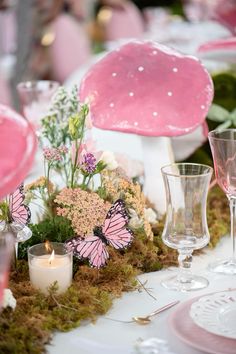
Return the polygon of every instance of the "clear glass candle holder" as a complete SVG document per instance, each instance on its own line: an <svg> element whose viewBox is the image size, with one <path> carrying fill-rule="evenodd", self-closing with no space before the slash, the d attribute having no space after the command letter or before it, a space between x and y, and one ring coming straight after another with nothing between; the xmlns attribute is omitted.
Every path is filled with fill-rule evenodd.
<svg viewBox="0 0 236 354"><path fill-rule="evenodd" d="M49 250L45 243L39 244L33 246L28 249L28 258L30 281L33 287L39 290L43 293L47 295L49 292L49 288L56 283L57 285L57 294L64 293L72 283L72 279L73 257L72 251L68 251L65 247L63 243L52 242L50 245Z"/></svg>
<svg viewBox="0 0 236 354"><path fill-rule="evenodd" d="M179 272L178 274L162 281L162 285L169 289L181 291L187 291L200 289L208 286L208 280L201 276L193 275L191 271L192 256L192 252L197 249L201 249L208 244L210 237L208 229L206 211L206 206L208 190L213 170L211 167L205 165L188 163L180 163L166 166L162 168L162 173L164 181L166 193L166 217L165 224L162 236L162 240L167 246L178 250Z"/></svg>
<svg viewBox="0 0 236 354"><path fill-rule="evenodd" d="M4 290L7 286L8 280L8 276L11 258L13 254L14 250L14 238L12 234L8 232L4 232L0 233L0 311L1 309L3 298L3 294Z"/></svg>

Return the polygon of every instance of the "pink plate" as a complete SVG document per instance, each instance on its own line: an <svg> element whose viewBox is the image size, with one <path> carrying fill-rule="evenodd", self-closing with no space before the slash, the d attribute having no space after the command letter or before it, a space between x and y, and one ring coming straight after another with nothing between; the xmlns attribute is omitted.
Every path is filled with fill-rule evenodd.
<svg viewBox="0 0 236 354"><path fill-rule="evenodd" d="M179 338L188 345L197 349L201 351L206 352L210 354L236 354L236 340L212 334L197 326L190 317L189 314L190 309L193 302L197 301L201 297L197 297L183 303L178 306L174 312L173 311L169 317L170 326L177 337Z"/></svg>

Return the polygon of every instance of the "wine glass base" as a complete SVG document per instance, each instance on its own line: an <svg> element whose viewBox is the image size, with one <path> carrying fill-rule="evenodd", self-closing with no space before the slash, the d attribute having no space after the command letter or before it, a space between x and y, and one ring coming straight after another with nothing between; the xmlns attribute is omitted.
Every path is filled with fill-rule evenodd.
<svg viewBox="0 0 236 354"><path fill-rule="evenodd" d="M188 291L193 291L197 290L202 289L208 286L209 284L208 280L205 278L200 276L192 275L187 279L181 280L179 276L180 275L175 275L163 280L161 283L165 288L172 290L185 292Z"/></svg>
<svg viewBox="0 0 236 354"><path fill-rule="evenodd" d="M208 269L213 272L218 273L229 275L236 275L236 260L232 259L226 259L228 260L223 260L216 262L211 263L208 265Z"/></svg>

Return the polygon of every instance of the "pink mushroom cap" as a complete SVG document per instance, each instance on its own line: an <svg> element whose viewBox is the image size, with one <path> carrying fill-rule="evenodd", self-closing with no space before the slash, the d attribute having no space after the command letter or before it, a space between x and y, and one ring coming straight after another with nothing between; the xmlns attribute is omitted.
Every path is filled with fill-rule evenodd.
<svg viewBox="0 0 236 354"><path fill-rule="evenodd" d="M26 120L20 115L8 107L0 104L0 178L1 181L0 186L0 200L8 194L14 191L26 176L32 164L36 147L36 136L28 121Z"/></svg>
<svg viewBox="0 0 236 354"><path fill-rule="evenodd" d="M89 70L83 79L80 88L80 101L89 101L91 117L94 125L98 128L137 134L145 136L177 136L190 133L203 123L213 98L213 84L210 76L202 64L197 58L179 53L175 50L153 42L135 42L127 44L109 53Z"/></svg>

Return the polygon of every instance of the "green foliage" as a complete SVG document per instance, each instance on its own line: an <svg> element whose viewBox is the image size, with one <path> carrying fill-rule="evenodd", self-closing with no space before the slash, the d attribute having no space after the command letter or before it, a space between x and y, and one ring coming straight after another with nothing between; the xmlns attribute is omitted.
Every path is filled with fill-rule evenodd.
<svg viewBox="0 0 236 354"><path fill-rule="evenodd" d="M236 108L231 112L230 112L224 108L218 105L213 103L208 113L208 120L218 123L217 129L221 130L226 129L232 127L236 127Z"/></svg>
<svg viewBox="0 0 236 354"><path fill-rule="evenodd" d="M208 115L207 120L209 131L213 130L219 127L221 129L235 127L236 121L236 74L232 72L225 72L214 75L212 78L214 86L214 98L212 106L209 111ZM189 157L187 161L189 162L204 163L212 166L212 156L208 140L206 143Z"/></svg>
<svg viewBox="0 0 236 354"><path fill-rule="evenodd" d="M65 240L73 236L74 236L74 232L71 227L70 223L67 219L60 216L56 216L53 218L49 218L45 219L37 224L30 224L29 226L32 232L32 237L27 241L23 243L19 243L18 251L18 255L19 259L27 259L27 251L28 247L32 246L32 245L44 242L47 240L57 242L65 242Z"/></svg>
<svg viewBox="0 0 236 354"><path fill-rule="evenodd" d="M236 77L235 73L229 72L224 72L213 76L214 89L215 93L214 98L214 103L215 103L221 106L229 111L231 111L236 108Z"/></svg>

